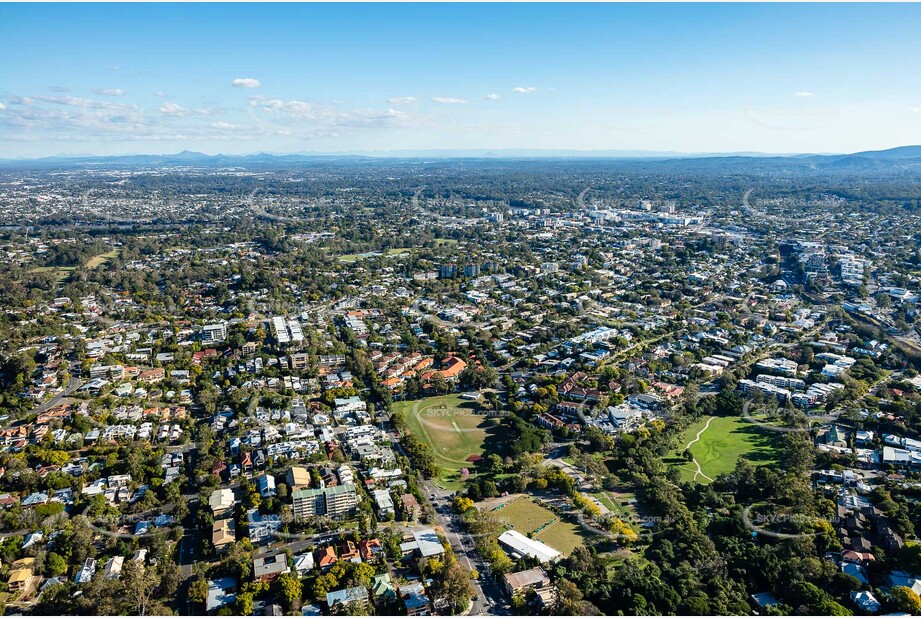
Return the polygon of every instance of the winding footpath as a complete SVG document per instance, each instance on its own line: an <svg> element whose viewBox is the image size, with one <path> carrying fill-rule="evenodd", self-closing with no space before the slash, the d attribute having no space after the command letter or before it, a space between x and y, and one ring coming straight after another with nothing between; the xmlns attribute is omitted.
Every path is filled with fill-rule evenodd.
<svg viewBox="0 0 921 618"><path fill-rule="evenodd" d="M686 445L685 450L689 450L692 445L699 441L702 435L709 427L715 417L710 416L708 419L704 427L698 431L695 438ZM693 479L696 482L698 475L709 481L712 482L715 480L703 473L703 472L701 467L695 456L692 460L696 468Z"/></svg>

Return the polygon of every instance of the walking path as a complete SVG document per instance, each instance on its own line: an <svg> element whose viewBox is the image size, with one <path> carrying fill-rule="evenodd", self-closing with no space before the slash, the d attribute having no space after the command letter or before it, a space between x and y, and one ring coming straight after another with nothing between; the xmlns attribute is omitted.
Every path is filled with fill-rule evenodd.
<svg viewBox="0 0 921 618"><path fill-rule="evenodd" d="M686 445L685 450L689 450L691 446L700 440L701 436L709 427L715 417L710 416L708 419L704 427L698 431L695 438ZM712 478L703 473L703 472L701 467L695 456L692 460L696 468L693 480L696 481L697 477L700 476L709 481L714 482Z"/></svg>

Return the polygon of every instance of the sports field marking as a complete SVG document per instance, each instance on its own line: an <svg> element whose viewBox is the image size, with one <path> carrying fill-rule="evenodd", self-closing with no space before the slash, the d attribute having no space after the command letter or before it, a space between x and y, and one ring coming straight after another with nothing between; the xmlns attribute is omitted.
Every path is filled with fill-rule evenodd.
<svg viewBox="0 0 921 618"><path fill-rule="evenodd" d="M437 450L435 446L437 442L433 440L426 426L430 424L423 417L420 410L420 405L424 402L421 400L414 403L409 412L412 415L419 421L418 427L422 432L426 440L436 453L436 456L446 462L460 466L462 468L471 465L468 461L450 457L443 453L450 452L449 448L445 446L439 446ZM459 434L465 432L457 426L456 421L451 420ZM448 409L442 403L441 409Z"/></svg>

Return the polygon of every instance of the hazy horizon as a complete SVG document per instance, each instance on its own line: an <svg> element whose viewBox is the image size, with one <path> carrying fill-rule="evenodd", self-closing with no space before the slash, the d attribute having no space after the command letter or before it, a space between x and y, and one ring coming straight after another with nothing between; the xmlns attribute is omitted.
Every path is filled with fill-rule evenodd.
<svg viewBox="0 0 921 618"><path fill-rule="evenodd" d="M612 157L631 158L651 158L674 157L680 158L741 156L763 157L832 156L854 153L811 152L769 152L747 151L721 152L689 152L633 149L627 150L601 149L477 148L436 148L425 149L364 150L322 151L277 151L255 150L248 152L231 153L188 149L177 151L143 152L127 152L119 154L100 154L73 152L64 152L38 156L0 157L0 160L32 160L46 158L78 159L84 158L135 157L174 157L186 154L213 157L254 157L263 156L286 157L350 157L377 157L430 156L436 158L444 156L467 155L492 155L496 158L527 153L542 157L566 156L592 158L608 158Z"/></svg>

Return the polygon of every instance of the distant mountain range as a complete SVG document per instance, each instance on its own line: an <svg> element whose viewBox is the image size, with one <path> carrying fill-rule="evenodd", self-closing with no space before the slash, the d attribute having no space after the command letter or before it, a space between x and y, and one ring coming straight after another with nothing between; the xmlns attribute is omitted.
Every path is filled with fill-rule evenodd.
<svg viewBox="0 0 921 618"><path fill-rule="evenodd" d="M113 166L161 167L168 166L223 167L252 165L278 167L301 163L378 161L388 159L429 161L466 159L477 160L553 160L618 161L625 164L662 166L670 165L680 169L704 171L717 169L758 171L767 170L848 172L852 171L921 170L921 145L899 147L886 150L857 152L852 154L790 154L782 155L751 152L721 153L683 153L662 151L612 150L581 151L575 150L498 149L413 151L409 150L344 153L329 153L213 155L190 151L161 155L79 156L60 156L35 159L0 159L1 167L50 168Z"/></svg>

